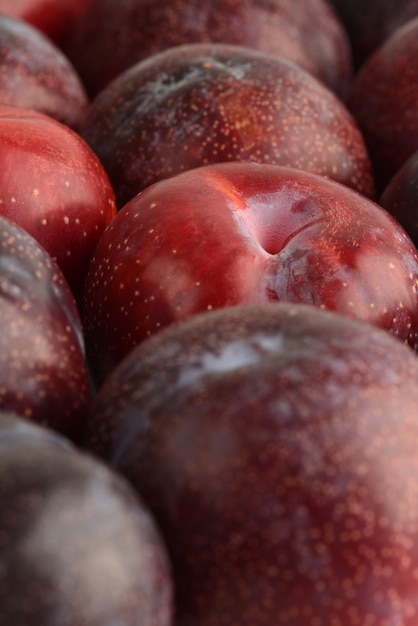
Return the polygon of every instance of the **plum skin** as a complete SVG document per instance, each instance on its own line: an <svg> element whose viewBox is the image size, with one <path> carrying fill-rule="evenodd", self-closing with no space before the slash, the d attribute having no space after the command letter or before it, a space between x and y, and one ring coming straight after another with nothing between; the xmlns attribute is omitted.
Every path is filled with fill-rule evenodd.
<svg viewBox="0 0 418 626"><path fill-rule="evenodd" d="M59 624L63 626L146 626L170 626L172 622L172 589L171 570L164 545L154 520L145 506L125 480L107 467L70 444L67 439L49 430L30 424L11 412L0 412L0 442L2 481L0 487L0 522L2 567L0 571L0 623L29 626L43 624Z"/></svg>
<svg viewBox="0 0 418 626"><path fill-rule="evenodd" d="M407 626L416 624L418 533L417 390L418 361L412 350L382 330L346 316L307 305L274 303L232 307L199 315L170 327L135 348L111 373L97 395L89 417L84 447L107 461L130 481L152 509L169 547L176 584L177 623L183 626L246 623L270 624L311 625L330 623L353 626L373 618L381 626L392 618Z"/></svg>
<svg viewBox="0 0 418 626"><path fill-rule="evenodd" d="M120 208L145 187L159 180L194 167L228 161L251 161L292 166L326 176L352 187L369 197L374 197L374 181L369 157L361 134L352 116L339 98L311 75L283 58L238 46L215 44L194 44L171 48L129 68L98 94L87 110L80 132L99 157L110 177Z"/></svg>
<svg viewBox="0 0 418 626"><path fill-rule="evenodd" d="M384 328L416 348L418 327L418 255L415 247L405 232L385 210L354 191L333 181L294 169L256 163L224 163L194 169L154 184L135 197L120 210L100 239L90 264L83 295L83 314L86 343L93 374L99 382L132 347L167 325L199 312L233 304L272 301L304 302L354 316Z"/></svg>

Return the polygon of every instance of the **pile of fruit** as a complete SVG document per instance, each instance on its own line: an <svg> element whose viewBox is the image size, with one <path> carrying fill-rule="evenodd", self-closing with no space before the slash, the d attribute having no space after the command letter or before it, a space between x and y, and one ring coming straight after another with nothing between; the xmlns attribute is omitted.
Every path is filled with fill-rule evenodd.
<svg viewBox="0 0 418 626"><path fill-rule="evenodd" d="M0 626L418 626L418 0L230 0L0 0L0 569Z"/></svg>

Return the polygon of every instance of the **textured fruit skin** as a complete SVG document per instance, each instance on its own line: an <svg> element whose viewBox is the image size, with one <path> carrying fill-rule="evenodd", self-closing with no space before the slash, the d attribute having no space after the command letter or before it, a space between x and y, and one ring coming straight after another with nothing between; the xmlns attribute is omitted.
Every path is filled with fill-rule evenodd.
<svg viewBox="0 0 418 626"><path fill-rule="evenodd" d="M353 626L363 623L417 625L418 469L416 453L418 442L418 361L414 352L385 332L350 318L309 306L278 303L225 309L200 315L163 331L134 349L108 378L93 403L85 440L85 447L106 459L132 483L152 510L169 547L177 593L177 625L226 626L237 624L312 626L330 624Z"/></svg>
<svg viewBox="0 0 418 626"><path fill-rule="evenodd" d="M116 626L170 626L172 610L172 587L170 566L160 534L150 513L126 482L103 465L72 447L64 440L43 429L27 424L12 415L0 414L0 463L2 479L0 483L0 531L2 539L0 554L3 567L0 571L0 626L33 626Z"/></svg>
<svg viewBox="0 0 418 626"><path fill-rule="evenodd" d="M407 232L416 246L418 246L418 149L406 162L392 178L387 185L382 194L379 200L379 204L392 214L401 224Z"/></svg>
<svg viewBox="0 0 418 626"><path fill-rule="evenodd" d="M6 15L0 15L0 101L2 105L15 106L34 109L74 128L80 123L88 103L87 95L78 75L62 51L40 32L29 24Z"/></svg>
<svg viewBox="0 0 418 626"><path fill-rule="evenodd" d="M418 0L375 0L366 4L363 0L329 0L346 30L350 41L355 69L359 68L376 49L399 27L418 15Z"/></svg>
<svg viewBox="0 0 418 626"><path fill-rule="evenodd" d="M73 295L58 266L38 243L26 231L0 216L0 326L2 330L0 338L0 409L12 411L27 419L58 431L72 439L78 439L91 398L80 317Z"/></svg>
<svg viewBox="0 0 418 626"><path fill-rule="evenodd" d="M83 319L89 359L94 375L100 380L135 345L167 325L202 311L243 303L274 301L302 302L342 312L385 328L416 349L418 325L418 301L417 288L418 266L417 250L407 235L386 211L363 196L340 184L296 169L250 163L225 163L195 169L156 183L131 200L114 218L100 239L88 270L83 296Z"/></svg>
<svg viewBox="0 0 418 626"><path fill-rule="evenodd" d="M418 148L418 110L416 105L418 97L418 67L416 60L418 53L418 16L399 28L368 58L354 78L347 103L361 130L367 145L374 169L376 185L379 195L398 170Z"/></svg>
<svg viewBox="0 0 418 626"><path fill-rule="evenodd" d="M116 212L115 196L107 174L96 155L77 133L65 125L47 116L32 110L14 107L0 106L0 158L2 165L0 176L0 214L26 229L48 252L58 263L78 300L90 259L100 235Z"/></svg>
<svg viewBox="0 0 418 626"><path fill-rule="evenodd" d="M170 0L158 3L151 0L122 0L116 3L112 0L91 0L84 16L77 22L67 53L77 68L91 96L95 95L121 73L139 61L167 48L192 43L225 43L245 46L287 58L303 67L344 98L352 75L351 49L346 33L331 7L323 0L240 0Z"/></svg>
<svg viewBox="0 0 418 626"><path fill-rule="evenodd" d="M193 167L227 161L252 161L292 166L326 176L348 185L369 196L374 195L374 184L368 155L361 134L348 110L335 95L302 69L284 59L245 48L218 44L195 44L167 50L129 69L98 96L88 110L80 132L99 157L109 175L120 207L149 184Z"/></svg>

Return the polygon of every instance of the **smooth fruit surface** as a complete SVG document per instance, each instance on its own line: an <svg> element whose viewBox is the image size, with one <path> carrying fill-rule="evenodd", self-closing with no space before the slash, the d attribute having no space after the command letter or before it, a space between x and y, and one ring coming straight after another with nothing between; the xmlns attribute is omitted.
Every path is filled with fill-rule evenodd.
<svg viewBox="0 0 418 626"><path fill-rule="evenodd" d="M110 376L98 394L88 423L87 448L101 454L131 482L149 505L163 533L172 558L176 595L176 624L183 626L230 626L238 624L309 626L334 624L342 626L401 624L415 626L417 622L418 581L416 567L418 555L418 386L418 360L414 352L382 330L338 314L303 305L277 303L226 309L200 315L165 330L133 350Z"/></svg>
<svg viewBox="0 0 418 626"><path fill-rule="evenodd" d="M83 297L83 318L88 351L93 370L101 378L135 345L167 325L199 312L234 304L273 301L302 302L341 312L384 328L416 348L418 327L418 265L417 250L405 232L386 211L355 191L328 179L291 168L251 163L227 163L193 169L150 186L124 206L113 219L100 239L88 270Z"/></svg>
<svg viewBox="0 0 418 626"><path fill-rule="evenodd" d="M0 324L2 331L0 337L0 409L11 411L29 420L49 427L73 439L79 437L91 398L84 346L84 340L79 312L70 288L58 266L37 241L21 228L0 216Z"/></svg>
<svg viewBox="0 0 418 626"><path fill-rule="evenodd" d="M48 116L29 109L14 107L0 106L0 158L2 165L0 173L0 214L26 229L48 252L56 260L77 297L80 293L89 261L100 235L116 211L114 192L105 170L94 152L76 132Z"/></svg>
<svg viewBox="0 0 418 626"><path fill-rule="evenodd" d="M360 132L350 113L340 100L317 80L299 67L282 58L238 46L228 46L221 44L195 44L172 48L135 65L121 75L99 94L89 107L80 132L99 157L109 175L120 207L149 184L193 167L227 161L251 161L292 166L326 176L355 188L365 195L374 196L374 184L370 161Z"/></svg>

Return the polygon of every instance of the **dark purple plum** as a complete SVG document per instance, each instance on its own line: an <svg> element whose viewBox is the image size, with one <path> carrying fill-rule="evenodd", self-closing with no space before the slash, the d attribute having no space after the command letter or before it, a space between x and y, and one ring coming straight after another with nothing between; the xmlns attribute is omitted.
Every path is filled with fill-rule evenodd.
<svg viewBox="0 0 418 626"><path fill-rule="evenodd" d="M352 116L340 99L310 74L284 58L238 46L218 44L192 44L172 48L143 61L126 70L98 95L88 108L80 133L96 153L106 169L115 191L119 208L145 187L159 180L194 167L228 161L249 161L290 166L332 178L369 196L374 196L374 184L370 161L362 136Z"/></svg>
<svg viewBox="0 0 418 626"><path fill-rule="evenodd" d="M340 314L305 305L272 303L232 307L202 314L168 328L135 348L109 376L97 395L90 414L84 445L128 479L153 512L171 555L176 593L176 624L183 626L281 625L292 626L390 624L417 626L418 572L418 359L413 350L382 330Z"/></svg>
<svg viewBox="0 0 418 626"><path fill-rule="evenodd" d="M78 439L91 398L89 379L84 348L84 340L79 312L72 292L59 267L41 245L22 228L0 216L0 326L2 330L0 337L0 409L12 411L29 420L54 429L72 439Z"/></svg>

